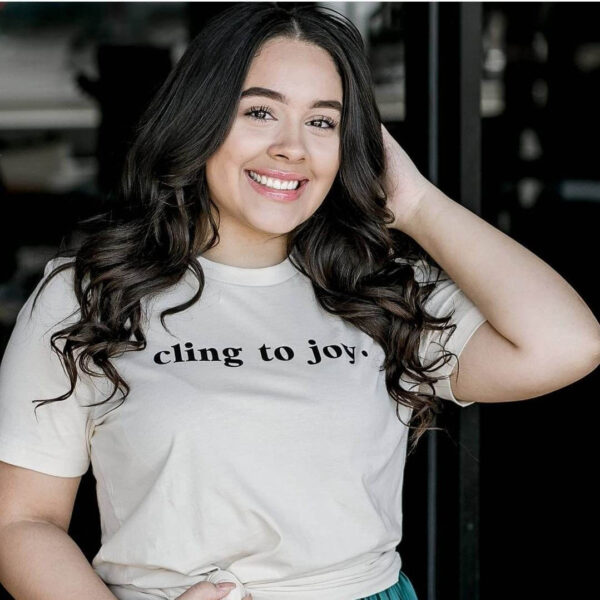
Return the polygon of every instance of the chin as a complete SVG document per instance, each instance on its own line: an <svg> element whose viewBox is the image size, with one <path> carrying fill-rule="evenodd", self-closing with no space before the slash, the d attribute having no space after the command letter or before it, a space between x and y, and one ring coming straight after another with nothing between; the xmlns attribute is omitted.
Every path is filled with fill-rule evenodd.
<svg viewBox="0 0 600 600"><path fill-rule="evenodd" d="M262 233L272 236L277 236L286 235L290 233L297 226L288 226L290 227L278 228L271 228L267 229L265 228L261 229Z"/></svg>
<svg viewBox="0 0 600 600"><path fill-rule="evenodd" d="M249 221L252 228L262 233L269 235L278 235L287 234L297 227L299 223L289 220L275 222L273 221L262 220L262 222L256 221L255 222Z"/></svg>

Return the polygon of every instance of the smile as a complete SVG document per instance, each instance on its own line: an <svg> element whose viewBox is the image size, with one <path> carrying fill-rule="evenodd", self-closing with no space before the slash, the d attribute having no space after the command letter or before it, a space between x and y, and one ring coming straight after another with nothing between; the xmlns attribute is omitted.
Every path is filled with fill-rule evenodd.
<svg viewBox="0 0 600 600"><path fill-rule="evenodd" d="M255 181L251 176L249 171L245 171L246 178L253 189L262 195L277 201L289 202L297 199L302 194L308 183L308 180L303 180L296 189L290 190L272 188Z"/></svg>

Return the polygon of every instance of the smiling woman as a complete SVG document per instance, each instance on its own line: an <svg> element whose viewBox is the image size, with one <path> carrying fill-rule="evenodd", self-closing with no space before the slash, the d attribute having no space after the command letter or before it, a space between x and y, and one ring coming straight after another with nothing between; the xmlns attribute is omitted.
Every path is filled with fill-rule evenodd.
<svg viewBox="0 0 600 600"><path fill-rule="evenodd" d="M456 401L447 385L447 360L485 319L453 283L439 287L416 270L422 254L408 236L389 227L394 217L387 208L383 131L363 42L355 26L335 10L312 5L290 9L259 3L231 7L212 20L189 46L142 116L127 158L113 211L96 219L97 228L76 251L48 262L44 277L20 314L0 372L0 461L60 478L80 476L92 465L97 483L103 543L91 566L119 600L159 598L202 600L219 597L215 577L236 583L236 599L250 592L256 600L377 598L379 593L402 600L415 600L396 548L402 537L402 478L410 430L415 444L442 398ZM438 333L457 330L433 369L428 362ZM17 365L30 361L36 364L36 378L21 378ZM407 388L400 375L430 386L434 394ZM53 596L67 598L67 591L55 589ZM460 318L449 322L452 307Z"/></svg>
<svg viewBox="0 0 600 600"><path fill-rule="evenodd" d="M255 600L416 600L396 549L401 540L403 472L411 438L412 450L445 399L462 406L473 403L456 398L449 380L458 358L471 337L479 345L470 351L468 382L489 380L484 369L498 345L485 315L412 239L412 234L444 259L462 247L460 262L471 266L455 270L489 309L512 329L543 330L530 306L516 329L503 290L513 286L492 286L505 305L480 292L499 272L482 263L482 256L520 255L504 242L489 250L489 231L453 207L450 200L433 195L426 203L420 191L430 189L397 144L385 139L365 49L357 28L335 10L314 5L286 9L269 3L233 5L211 21L193 41L142 116L127 158L114 209L97 220L97 228L76 251L48 262L42 281L21 310L0 369L0 527L4 536L12 521L46 521L45 544L13 532L14 543L0 542L0 574L15 597L43 596L65 599L85 596L76 586L87 577L93 597L119 600L209 600L226 596L216 582L232 581L230 600L253 596ZM60 553L50 523L68 524L76 484L91 464L97 483L103 544L86 572L63 540ZM505 362L501 385L490 396L504 399L526 378L509 376L507 363L524 373L521 356L502 342L513 363ZM52 546L53 559L32 578L30 552ZM22 365L35 365L35 378ZM400 222L411 236L392 226Z"/></svg>

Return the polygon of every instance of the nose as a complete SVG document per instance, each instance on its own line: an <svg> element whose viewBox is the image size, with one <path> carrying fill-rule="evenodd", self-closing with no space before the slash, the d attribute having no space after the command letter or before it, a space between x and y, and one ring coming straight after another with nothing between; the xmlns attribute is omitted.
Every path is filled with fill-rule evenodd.
<svg viewBox="0 0 600 600"><path fill-rule="evenodd" d="M236 587L230 591L224 599L225 600L242 600L248 593L239 579L231 572L223 569L217 568L217 570L213 572L208 576L207 581L215 584L223 582L230 582L235 583Z"/></svg>
<svg viewBox="0 0 600 600"><path fill-rule="evenodd" d="M300 128L291 126L281 128L277 141L271 145L269 152L273 157L284 157L293 162L298 162L306 159L306 148L302 136Z"/></svg>

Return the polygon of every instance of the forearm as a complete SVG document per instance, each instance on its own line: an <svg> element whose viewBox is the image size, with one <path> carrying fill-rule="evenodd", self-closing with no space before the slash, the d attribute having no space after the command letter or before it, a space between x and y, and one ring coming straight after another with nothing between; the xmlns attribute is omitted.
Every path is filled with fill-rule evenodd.
<svg viewBox="0 0 600 600"><path fill-rule="evenodd" d="M495 329L518 348L538 355L553 351L588 355L600 352L600 325L589 308L573 288L555 271L538 257L514 240L450 198L432 184L413 215L399 227L426 250L477 306Z"/></svg>
<svg viewBox="0 0 600 600"><path fill-rule="evenodd" d="M95 571L73 539L63 530L52 524L41 522L20 521L3 527L0 533L0 581L15 600L82 600L112 600L116 598Z"/></svg>

